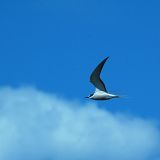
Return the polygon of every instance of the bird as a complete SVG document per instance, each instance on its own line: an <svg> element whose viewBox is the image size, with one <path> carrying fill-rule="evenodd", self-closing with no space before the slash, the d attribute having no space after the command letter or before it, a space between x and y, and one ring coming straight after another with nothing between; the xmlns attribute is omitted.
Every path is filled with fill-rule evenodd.
<svg viewBox="0 0 160 160"><path fill-rule="evenodd" d="M84 98L94 99L92 100L109 100L115 98L120 98L120 96L112 94L111 94L108 92L104 83L101 79L100 76L102 70L105 63L108 59L110 57L106 57L105 59L101 61L98 65L93 71L90 76L90 81L95 87L95 92Z"/></svg>

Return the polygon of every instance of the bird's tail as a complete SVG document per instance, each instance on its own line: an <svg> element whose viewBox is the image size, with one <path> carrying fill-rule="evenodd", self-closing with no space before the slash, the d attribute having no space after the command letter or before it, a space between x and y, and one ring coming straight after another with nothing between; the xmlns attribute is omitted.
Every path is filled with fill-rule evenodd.
<svg viewBox="0 0 160 160"><path fill-rule="evenodd" d="M115 98L125 98L126 99L127 98L128 100L129 96L127 95L117 93L119 92L114 91L110 92L118 96Z"/></svg>

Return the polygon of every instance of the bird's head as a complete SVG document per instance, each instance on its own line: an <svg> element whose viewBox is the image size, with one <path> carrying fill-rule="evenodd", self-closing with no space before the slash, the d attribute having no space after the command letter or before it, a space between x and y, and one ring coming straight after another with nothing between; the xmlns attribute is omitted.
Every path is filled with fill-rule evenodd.
<svg viewBox="0 0 160 160"><path fill-rule="evenodd" d="M93 94L88 95L90 96L88 96L84 98L89 98L93 96Z"/></svg>

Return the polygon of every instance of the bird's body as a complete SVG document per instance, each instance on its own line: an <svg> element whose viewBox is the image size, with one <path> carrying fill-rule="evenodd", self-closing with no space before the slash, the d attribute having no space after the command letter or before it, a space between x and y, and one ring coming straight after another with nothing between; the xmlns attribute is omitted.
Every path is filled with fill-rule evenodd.
<svg viewBox="0 0 160 160"><path fill-rule="evenodd" d="M105 85L101 79L100 77L101 71L106 61L109 57L108 57L104 59L95 69L92 73L90 77L90 81L96 88L95 92L89 96L85 98L89 98L95 100L109 100L113 98L119 98L119 96L112 94L108 93L107 89L106 89Z"/></svg>
<svg viewBox="0 0 160 160"><path fill-rule="evenodd" d="M113 98L117 98L120 96L115 95L102 91L97 91L91 96L87 98L89 98L95 100L109 100Z"/></svg>

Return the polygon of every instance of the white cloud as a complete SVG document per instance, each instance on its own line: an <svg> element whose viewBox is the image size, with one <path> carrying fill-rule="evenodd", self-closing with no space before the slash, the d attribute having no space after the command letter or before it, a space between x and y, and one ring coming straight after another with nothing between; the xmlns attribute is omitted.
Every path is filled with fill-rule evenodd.
<svg viewBox="0 0 160 160"><path fill-rule="evenodd" d="M77 102L73 102L67 101L57 96L44 93L32 88L24 88L14 89L5 87L0 89L0 160L77 160L155 160L160 158L159 154L160 152L160 132L158 127L151 121L135 117L128 116L124 114L114 114L100 109L94 104L81 104Z"/></svg>

